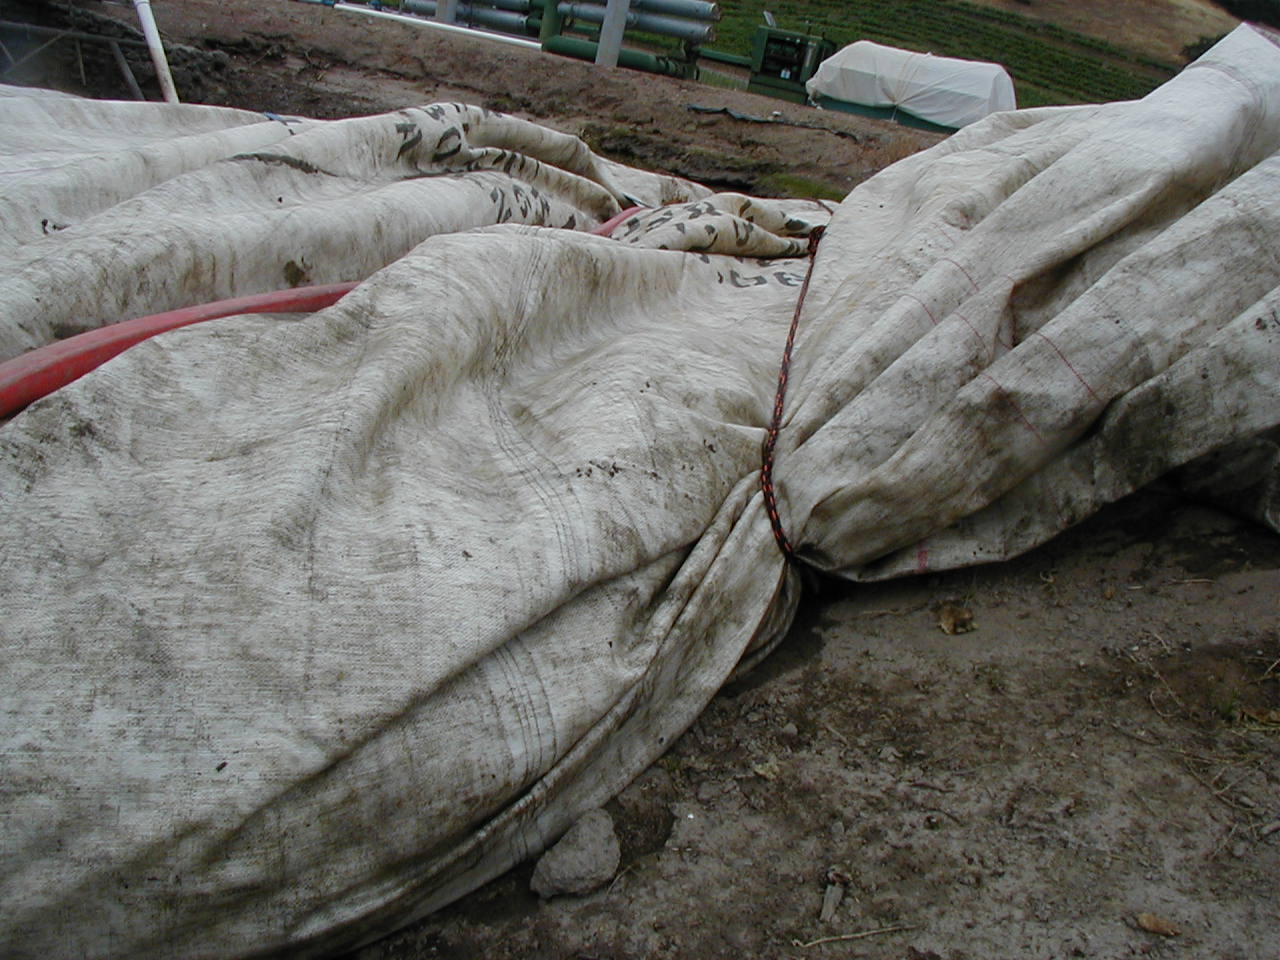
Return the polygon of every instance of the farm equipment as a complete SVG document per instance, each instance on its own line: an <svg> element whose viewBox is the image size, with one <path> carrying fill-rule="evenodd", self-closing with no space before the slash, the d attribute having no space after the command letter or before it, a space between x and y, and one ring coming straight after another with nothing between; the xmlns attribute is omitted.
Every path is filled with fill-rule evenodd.
<svg viewBox="0 0 1280 960"><path fill-rule="evenodd" d="M800 103L807 102L806 82L813 76L821 63L835 52L835 45L824 37L783 29L768 24L757 27L753 38L748 91Z"/></svg>

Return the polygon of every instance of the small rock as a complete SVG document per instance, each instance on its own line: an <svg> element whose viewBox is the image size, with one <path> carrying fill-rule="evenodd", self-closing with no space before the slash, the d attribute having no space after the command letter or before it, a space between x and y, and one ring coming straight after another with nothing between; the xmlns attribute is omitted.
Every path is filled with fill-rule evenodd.
<svg viewBox="0 0 1280 960"><path fill-rule="evenodd" d="M698 787L696 794L697 798L700 803L707 804L711 803L725 791L725 785L721 782L713 780L709 780L701 783Z"/></svg>
<svg viewBox="0 0 1280 960"><path fill-rule="evenodd" d="M823 923L828 923L834 918L844 893L844 885L828 883L825 889L819 919Z"/></svg>
<svg viewBox="0 0 1280 960"><path fill-rule="evenodd" d="M620 860L620 848L611 817L604 810L596 809L581 817L561 839L541 857L536 866L530 884L532 890L543 899L562 894L585 895L609 882L617 871Z"/></svg>
<svg viewBox="0 0 1280 960"><path fill-rule="evenodd" d="M780 774L780 769L776 760L772 758L766 758L760 762L752 765L752 771L762 778L771 782L777 780Z"/></svg>

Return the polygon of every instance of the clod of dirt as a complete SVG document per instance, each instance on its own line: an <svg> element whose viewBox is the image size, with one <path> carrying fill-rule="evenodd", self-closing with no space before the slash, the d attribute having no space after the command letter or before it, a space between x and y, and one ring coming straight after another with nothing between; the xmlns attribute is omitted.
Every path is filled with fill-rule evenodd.
<svg viewBox="0 0 1280 960"><path fill-rule="evenodd" d="M618 869L621 854L612 819L606 811L597 808L580 818L561 839L541 857L536 866L530 884L531 889L544 899L562 894L585 895L609 882Z"/></svg>
<svg viewBox="0 0 1280 960"><path fill-rule="evenodd" d="M1138 926L1144 931L1167 937L1180 936L1180 929L1170 921L1152 913L1139 913L1135 918Z"/></svg>
<svg viewBox="0 0 1280 960"><path fill-rule="evenodd" d="M953 635L970 632L975 629L972 612L967 608L950 602L941 604L937 611L938 625L944 634Z"/></svg>

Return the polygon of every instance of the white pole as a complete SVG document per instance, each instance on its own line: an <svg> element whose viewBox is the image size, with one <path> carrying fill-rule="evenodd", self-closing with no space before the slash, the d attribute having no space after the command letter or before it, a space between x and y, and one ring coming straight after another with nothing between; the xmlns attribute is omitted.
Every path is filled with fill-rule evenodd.
<svg viewBox="0 0 1280 960"><path fill-rule="evenodd" d="M435 19L447 23L455 23L457 18L457 4L458 0L438 0L437 5L437 10Z"/></svg>
<svg viewBox="0 0 1280 960"><path fill-rule="evenodd" d="M616 67L631 0L609 0L601 29L595 64L608 67Z"/></svg>
<svg viewBox="0 0 1280 960"><path fill-rule="evenodd" d="M169 103L178 103L179 101L160 36L152 13L150 0L134 0L134 4L153 62L164 98Z"/></svg>

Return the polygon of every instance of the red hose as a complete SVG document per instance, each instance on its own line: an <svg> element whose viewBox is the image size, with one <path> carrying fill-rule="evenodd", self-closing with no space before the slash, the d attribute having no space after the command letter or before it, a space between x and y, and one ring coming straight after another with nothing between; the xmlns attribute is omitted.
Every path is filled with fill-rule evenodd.
<svg viewBox="0 0 1280 960"><path fill-rule="evenodd" d="M248 296L183 308L115 323L41 347L0 364L0 418L8 417L38 399L74 381L134 345L158 334L185 326L233 315L272 312L313 312L330 306L355 287L355 282L292 289ZM606 236L621 222L644 208L631 207L590 232Z"/></svg>
<svg viewBox="0 0 1280 960"><path fill-rule="evenodd" d="M640 212L648 208L641 206L633 206L624 210L598 227L590 231L594 234L609 236L615 228L627 219Z"/></svg>
<svg viewBox="0 0 1280 960"><path fill-rule="evenodd" d="M0 417L9 416L38 399L74 381L135 344L165 331L205 321L239 314L273 312L314 312L334 303L354 287L355 282L285 290L219 301L119 322L47 345L0 364Z"/></svg>

